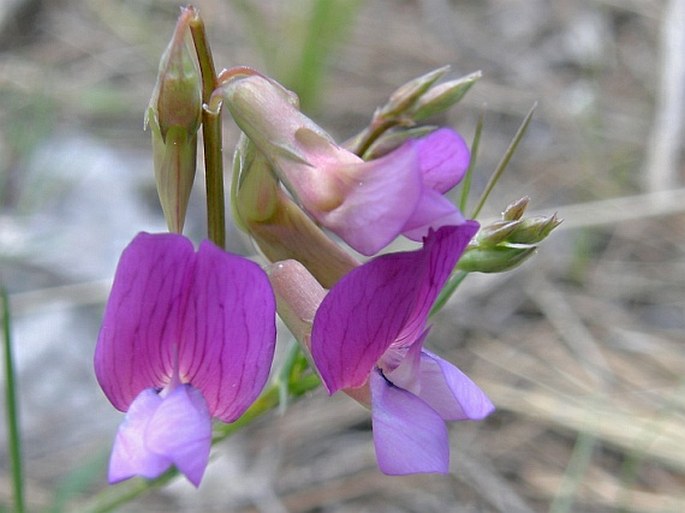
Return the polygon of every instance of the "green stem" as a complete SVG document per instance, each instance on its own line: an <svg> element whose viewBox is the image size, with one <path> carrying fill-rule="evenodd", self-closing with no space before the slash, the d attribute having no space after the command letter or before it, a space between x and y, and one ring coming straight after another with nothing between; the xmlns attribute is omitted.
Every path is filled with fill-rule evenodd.
<svg viewBox="0 0 685 513"><path fill-rule="evenodd" d="M226 243L225 210L222 152L222 132L220 111L216 113L210 113L205 110L203 114L203 136L206 178L208 237L218 246L224 249Z"/></svg>
<svg viewBox="0 0 685 513"><path fill-rule="evenodd" d="M458 271L453 273L439 294L438 297L432 307L429 315L432 316L436 314L442 309L453 294L469 273L464 271Z"/></svg>
<svg viewBox="0 0 685 513"><path fill-rule="evenodd" d="M472 220L477 217L494 187L501 177L512 157L518 145L522 139L527 129L537 106L537 102L533 106L523 121L502 158L489 180L480 198L476 207L470 217Z"/></svg>
<svg viewBox="0 0 685 513"><path fill-rule="evenodd" d="M211 51L202 19L194 8L188 7L194 11L189 24L197 56L202 78L202 88L203 110L202 114L203 144L206 179L207 207L208 237L218 246L224 249L226 241L224 185L223 172L221 106L214 110L208 108L211 96L217 85L217 78Z"/></svg>
<svg viewBox="0 0 685 513"><path fill-rule="evenodd" d="M354 150L356 154L363 157L364 155L378 138L391 128L399 124L396 120L390 119L392 120L373 120L370 126L367 130L368 131L363 137L359 145L359 147Z"/></svg>
<svg viewBox="0 0 685 513"><path fill-rule="evenodd" d="M5 365L6 397L6 413L8 436L8 450L10 457L15 513L24 513L25 509L21 447L21 440L17 404L17 393L15 383L15 373L12 349L10 316L9 299L7 292L4 287L0 287L0 298L2 302L3 334Z"/></svg>

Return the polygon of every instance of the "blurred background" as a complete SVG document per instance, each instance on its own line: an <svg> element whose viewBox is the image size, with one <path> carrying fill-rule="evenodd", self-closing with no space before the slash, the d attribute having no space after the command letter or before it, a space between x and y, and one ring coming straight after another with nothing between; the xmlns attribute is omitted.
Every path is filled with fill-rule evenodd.
<svg viewBox="0 0 685 513"><path fill-rule="evenodd" d="M566 219L532 259L510 274L469 276L435 324L428 345L468 373L492 398L499 410L484 422L451 424L452 474L386 478L376 469L368 412L344 396L329 398L319 389L281 414L273 413L218 447L199 492L180 480L128 503L121 511L278 513L411 512L685 512L685 187L682 125L685 88L685 2L681 0L300 0L296 1L198 0L219 69L244 63L270 74L301 94L305 111L342 141L358 132L397 86L432 69L451 64L450 79L481 69L484 75L459 105L435 123L453 126L471 142L479 115L486 113L473 189L479 194L530 107L538 102L532 125L481 217L494 218L510 202L528 194L532 210ZM157 64L179 14L177 2L162 0L3 0L0 4L0 281L10 294L24 445L27 498L32 511L93 511L92 496L106 488L105 467L113 435L122 417L104 398L93 378L92 356L103 306L119 253L138 231L165 229L154 186L149 136L143 129L143 115L156 78ZM187 222L188 233L198 241L204 234L203 184L200 173ZM0 511L11 511L7 448L0 446ZM228 163L238 131L225 115L225 154ZM231 249L250 253L251 244L231 228Z"/></svg>

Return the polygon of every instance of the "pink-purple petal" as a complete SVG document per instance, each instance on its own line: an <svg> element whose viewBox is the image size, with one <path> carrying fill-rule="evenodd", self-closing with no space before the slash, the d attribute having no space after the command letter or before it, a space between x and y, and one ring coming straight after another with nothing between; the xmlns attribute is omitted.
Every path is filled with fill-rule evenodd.
<svg viewBox="0 0 685 513"><path fill-rule="evenodd" d="M208 463L211 445L211 418L205 401L200 391L189 385L182 385L176 387L164 398L147 425L144 440L147 448L154 453L168 458L194 485L198 487Z"/></svg>
<svg viewBox="0 0 685 513"><path fill-rule="evenodd" d="M202 392L212 416L227 422L235 421L256 398L262 389L268 376L275 346L275 300L266 275L258 265L243 258L223 251L209 242L203 242L197 254L194 276L190 287L188 304L181 333L182 344L179 349L179 373L182 382L191 384Z"/></svg>
<svg viewBox="0 0 685 513"><path fill-rule="evenodd" d="M464 177L470 161L470 153L467 145L463 138L456 132L447 128L442 128L418 140L419 160L423 178L423 183L426 188L434 190L440 193L445 193L457 184Z"/></svg>
<svg viewBox="0 0 685 513"><path fill-rule="evenodd" d="M422 190L422 182L415 145L409 143L381 158L372 161L328 167L320 172L333 173L347 183L343 201L339 206L327 212L310 212L320 223L338 235L356 250L365 255L374 255L398 236L406 223L416 209Z"/></svg>
<svg viewBox="0 0 685 513"><path fill-rule="evenodd" d="M438 413L416 396L387 382L378 371L370 375L372 403L372 423L374 444L379 467L382 472L389 475L400 475L416 473L447 473L449 469L449 447L448 432L444 422Z"/></svg>
<svg viewBox="0 0 685 513"><path fill-rule="evenodd" d="M417 267L407 270L407 275L417 275L421 272L417 269L423 269L420 288L415 300L414 310L394 345L403 346L415 343L423 332L432 306L469 242L478 230L479 224L475 221L470 220L456 226L445 226L435 231L431 231L424 239L424 247L420 251L424 258L421 262L417 262Z"/></svg>
<svg viewBox="0 0 685 513"><path fill-rule="evenodd" d="M425 350L421 353L420 374L420 389L418 393L419 397L437 411L444 420L481 420L494 411L494 406L485 393L467 376L456 367L443 359Z"/></svg>
<svg viewBox="0 0 685 513"><path fill-rule="evenodd" d="M426 236L430 229L436 230L442 226L459 225L465 222L465 218L459 209L447 198L440 193L434 190L427 188L423 190L417 207L412 215L407 221L402 230L402 235L412 240L419 241Z"/></svg>
<svg viewBox="0 0 685 513"><path fill-rule="evenodd" d="M177 234L138 234L124 251L118 265L95 351L95 371L97 379L107 397L118 410L126 411L133 400L143 389L164 387L172 377L175 355L174 347L178 342L179 324L194 252L189 240Z"/></svg>
<svg viewBox="0 0 685 513"><path fill-rule="evenodd" d="M329 393L345 388L355 388L363 385L375 364L391 345L399 347L413 345L423 332L430 308L469 240L477 230L478 224L472 220L461 225L445 227L429 234L422 249L382 255L351 271L332 288L321 303L314 319L311 341L312 356Z"/></svg>
<svg viewBox="0 0 685 513"><path fill-rule="evenodd" d="M134 400L131 404L124 420L118 429L115 439L109 465L108 479L111 484L136 476L146 477L151 479L159 476L170 467L171 461L166 455L153 452L146 446L145 435L149 422L163 401L153 389L144 389Z"/></svg>
<svg viewBox="0 0 685 513"><path fill-rule="evenodd" d="M344 388L355 388L363 385L376 362L398 336L409 321L422 284L424 272L421 267L423 256L419 251L383 255L353 270L340 280L324 298L315 315L312 331L311 346L312 355L329 394Z"/></svg>

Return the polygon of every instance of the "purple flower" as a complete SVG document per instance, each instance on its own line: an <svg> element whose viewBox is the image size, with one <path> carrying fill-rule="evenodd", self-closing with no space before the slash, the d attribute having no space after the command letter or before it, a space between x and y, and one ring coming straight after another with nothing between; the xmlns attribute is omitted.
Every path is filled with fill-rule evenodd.
<svg viewBox="0 0 685 513"><path fill-rule="evenodd" d="M443 196L461 181L465 174L470 161L470 153L464 140L458 133L450 129L442 128L415 141L410 141L404 145L415 145L418 156L418 167L421 180L421 191L416 206L402 228L401 233L407 237L419 241L423 239L431 228L435 230L443 226L459 225L465 222L463 215L449 199Z"/></svg>
<svg viewBox="0 0 685 513"><path fill-rule="evenodd" d="M189 239L175 234L152 234L140 233L122 253L116 273L95 352L95 373L104 393L116 408L127 413L116 435L109 468L109 481L113 483L138 475L154 479L174 464L197 487L207 465L211 444L211 417L227 422L235 421L257 397L268 376L275 344L275 301L266 275L257 265L241 257L230 254L205 241L196 253Z"/></svg>
<svg viewBox="0 0 685 513"><path fill-rule="evenodd" d="M493 405L484 393L456 367L424 349L423 344L428 332L426 325L431 307L469 241L479 228L475 221L468 221L458 226L446 226L430 232L421 250L382 255L353 270L338 282L324 298L314 318L310 351L329 394L342 389L371 407L374 441L379 467L385 474L402 474L426 472L448 472L449 446L445 420L482 419L492 412Z"/></svg>
<svg viewBox="0 0 685 513"><path fill-rule="evenodd" d="M459 210L442 195L461 180L468 166L470 157L467 145L459 134L449 129L441 129L418 140L409 141L393 151L377 159L366 161L338 145L324 130L298 110L291 93L273 81L261 76L253 75L246 77L233 78L223 84L220 90L235 121L266 157L281 181L316 222L338 235L353 248L365 255L375 254L402 233L418 241L432 228L463 223L464 219Z"/></svg>

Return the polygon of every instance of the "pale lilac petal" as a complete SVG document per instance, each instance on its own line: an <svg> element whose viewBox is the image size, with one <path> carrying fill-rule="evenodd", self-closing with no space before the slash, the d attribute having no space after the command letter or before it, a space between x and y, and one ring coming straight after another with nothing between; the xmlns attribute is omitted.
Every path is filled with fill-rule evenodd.
<svg viewBox="0 0 685 513"><path fill-rule="evenodd" d="M200 391L189 385L181 385L172 390L168 396L164 398L147 425L145 432L145 442L148 449L167 458L196 486L198 486L208 463L211 444L211 418L205 401Z"/></svg>
<svg viewBox="0 0 685 513"><path fill-rule="evenodd" d="M447 198L440 193L434 190L425 188L423 191L416 209L405 225L402 230L402 235L416 241L419 241L426 236L430 229L436 230L442 226L459 225L465 222L465 218L459 209Z"/></svg>
<svg viewBox="0 0 685 513"><path fill-rule="evenodd" d="M202 392L212 416L227 422L233 422L252 404L262 389L268 376L275 346L275 300L266 275L258 265L243 258L223 251L209 242L203 242L197 255L193 281L189 291L189 301L181 332L182 344L179 349L179 376L182 382L191 384Z"/></svg>
<svg viewBox="0 0 685 513"><path fill-rule="evenodd" d="M124 251L119 262L111 292L105 308L104 317L95 352L95 374L104 392L116 408L125 412L133 400L144 388L161 388L169 382L173 372L175 344L179 342L178 338L180 317L194 252L192 245L187 238L174 234L152 234L140 233Z"/></svg>
<svg viewBox="0 0 685 513"><path fill-rule="evenodd" d="M321 303L314 319L311 340L312 356L328 391L332 393L343 388L355 388L363 385L375 364L391 345L402 347L415 343L424 330L430 308L469 240L477 230L479 224L470 221L458 226L444 227L428 236L422 249L382 255L351 271L334 286Z"/></svg>
<svg viewBox="0 0 685 513"><path fill-rule="evenodd" d="M432 189L440 193L445 193L457 184L464 177L470 161L470 153L467 145L463 138L456 132L447 128L442 128L418 140L419 160L423 178L423 183L426 188Z"/></svg>
<svg viewBox="0 0 685 513"><path fill-rule="evenodd" d="M389 381L400 388L408 391L414 393L420 389L420 366L423 343L431 328L427 328L416 341L407 347L396 348L394 347L389 348L381 357L378 362L378 366Z"/></svg>
<svg viewBox="0 0 685 513"><path fill-rule="evenodd" d="M494 406L488 397L475 383L456 367L443 359L425 350L421 353L420 376L420 389L418 396L422 399L440 414L444 420L481 420L494 411Z"/></svg>
<svg viewBox="0 0 685 513"><path fill-rule="evenodd" d="M433 409L415 395L394 386L385 380L379 372L375 372L370 376L372 401L372 421L373 437L379 469L386 474L395 475L436 472L446 474L449 470L449 443L447 429L443 420Z"/></svg>
<svg viewBox="0 0 685 513"><path fill-rule="evenodd" d="M347 183L341 204L329 211L321 212L310 212L321 224L338 235L354 249L365 255L373 255L397 237L416 208L422 189L421 177L414 144L406 144L382 158L357 164L333 166L320 170L326 173L333 173Z"/></svg>
<svg viewBox="0 0 685 513"><path fill-rule="evenodd" d="M124 420L119 427L116 435L110 460L108 480L112 484L136 476L140 476L148 478L156 478L169 468L172 461L164 455L153 452L145 444L145 433L150 420L163 401L153 389L144 389L134 400L131 404Z"/></svg>

